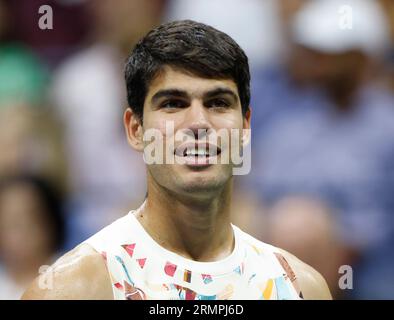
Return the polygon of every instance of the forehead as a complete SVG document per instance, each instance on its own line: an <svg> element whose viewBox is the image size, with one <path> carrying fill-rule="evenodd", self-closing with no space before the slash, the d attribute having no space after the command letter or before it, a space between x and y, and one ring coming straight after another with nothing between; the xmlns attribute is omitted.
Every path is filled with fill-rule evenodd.
<svg viewBox="0 0 394 320"><path fill-rule="evenodd" d="M188 72L184 70L174 68L166 65L152 81L148 89L146 100L147 102L154 94L160 90L173 89L183 90L192 96L200 96L216 87L226 88L232 90L238 97L238 91L236 83L231 79L217 79L205 78Z"/></svg>

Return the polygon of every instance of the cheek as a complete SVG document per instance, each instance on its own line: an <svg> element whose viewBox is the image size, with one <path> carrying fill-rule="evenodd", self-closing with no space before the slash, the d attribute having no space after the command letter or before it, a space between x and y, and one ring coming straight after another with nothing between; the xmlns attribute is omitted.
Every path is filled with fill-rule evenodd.
<svg viewBox="0 0 394 320"><path fill-rule="evenodd" d="M242 114L240 117L238 114L230 115L224 116L218 115L213 118L211 122L214 129L216 130L225 129L229 130L234 129L242 129L243 127L243 121Z"/></svg>
<svg viewBox="0 0 394 320"><path fill-rule="evenodd" d="M147 130L154 130L155 134L155 136L159 135L161 139L155 140L155 144L159 144L163 147L165 147L169 142L173 138L174 132L176 129L174 122L161 119L156 119L158 120L150 121L148 125L147 123L147 127L145 130L147 133Z"/></svg>
<svg viewBox="0 0 394 320"><path fill-rule="evenodd" d="M215 130L228 130L228 142L220 141L220 143L225 143L230 150L234 149L232 148L238 149L240 148L243 134L243 117L233 115L233 117L219 117L215 123Z"/></svg>
<svg viewBox="0 0 394 320"><path fill-rule="evenodd" d="M153 172L158 172L164 169L169 169L165 166L158 166L162 169L157 168L154 164L162 164L168 162L173 163L172 159L175 146L175 139L174 135L177 129L175 124L173 120L169 120L156 117L155 119L150 119L144 123L144 144L145 160L148 160L148 163L152 165L150 169L152 173Z"/></svg>
<svg viewBox="0 0 394 320"><path fill-rule="evenodd" d="M172 119L174 118L173 116L171 119L167 119L165 115L163 115L157 114L157 115L149 117L144 118L144 131L152 129L159 131L164 137L166 134L166 130L168 130L167 127L171 127L171 125L176 126L176 119Z"/></svg>
<svg viewBox="0 0 394 320"><path fill-rule="evenodd" d="M164 137L168 135L173 135L172 128L174 128L174 130L176 125L174 120L159 120L155 122L154 127L158 130L160 131L163 136Z"/></svg>

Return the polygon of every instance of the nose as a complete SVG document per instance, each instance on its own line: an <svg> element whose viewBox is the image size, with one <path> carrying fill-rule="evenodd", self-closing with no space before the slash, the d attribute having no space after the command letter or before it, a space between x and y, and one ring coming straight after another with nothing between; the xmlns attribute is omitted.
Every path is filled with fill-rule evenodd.
<svg viewBox="0 0 394 320"><path fill-rule="evenodd" d="M199 132L201 138L208 134L212 128L211 124L209 120L208 110L203 106L201 102L195 100L188 109L185 118L185 124L184 128L189 130L187 132L194 134L194 137L197 141L198 137Z"/></svg>

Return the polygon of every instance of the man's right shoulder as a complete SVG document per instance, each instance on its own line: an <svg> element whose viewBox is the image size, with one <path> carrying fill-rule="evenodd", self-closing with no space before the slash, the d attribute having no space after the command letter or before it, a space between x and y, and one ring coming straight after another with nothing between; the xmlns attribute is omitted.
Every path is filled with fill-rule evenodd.
<svg viewBox="0 0 394 320"><path fill-rule="evenodd" d="M50 267L43 273L39 275L27 289L21 299L28 300L60 300L77 299L75 300L92 299L109 300L113 299L111 283L103 257L88 244L81 244L61 257Z"/></svg>

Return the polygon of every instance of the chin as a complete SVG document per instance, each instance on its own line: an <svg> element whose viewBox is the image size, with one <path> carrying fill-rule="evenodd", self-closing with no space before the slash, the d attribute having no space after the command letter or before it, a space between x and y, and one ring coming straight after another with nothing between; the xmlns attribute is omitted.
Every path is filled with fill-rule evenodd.
<svg viewBox="0 0 394 320"><path fill-rule="evenodd" d="M184 191L190 193L210 193L222 189L226 183L230 179L223 174L217 175L205 175L201 173L198 173L192 177L188 177L184 179L179 187Z"/></svg>

